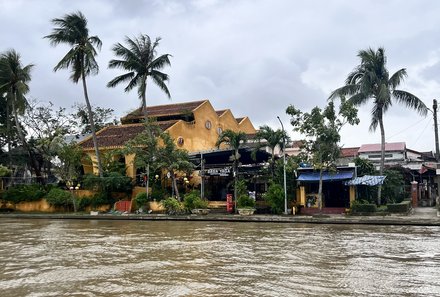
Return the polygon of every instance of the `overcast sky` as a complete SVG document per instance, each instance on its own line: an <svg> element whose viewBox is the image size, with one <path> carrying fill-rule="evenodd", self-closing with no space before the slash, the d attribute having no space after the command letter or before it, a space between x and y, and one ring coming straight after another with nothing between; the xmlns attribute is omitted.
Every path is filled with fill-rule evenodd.
<svg viewBox="0 0 440 297"><path fill-rule="evenodd" d="M152 38L163 37L157 53L173 55L170 67L163 70L171 76L169 87L172 97L171 101L154 85L150 84L147 91L147 105L155 105L209 99L216 110L230 108L236 117L249 116L256 127L266 124L279 129L278 114L283 121L286 130L293 130L285 111L290 103L307 112L315 106L324 106L331 91L343 85L345 77L358 63L357 52L362 49L384 47L388 58L388 70L393 73L401 68L407 68L408 79L399 87L416 95L430 108L434 98L440 98L440 1L407 0L403 1L359 1L227 0L160 1L122 0L100 1L0 0L1 52L11 48L21 53L23 64L34 63L30 96L41 101L51 101L59 106L70 107L75 102L83 102L82 87L68 80L69 72L65 70L55 73L51 70L68 50L66 46L51 47L43 36L51 33L52 26L49 20L80 10L88 18L90 34L98 36L104 44L97 58L100 68L99 74L88 79L90 99L93 105L114 108L117 118L141 105L136 92L124 93L123 86L108 90L105 84L122 71L107 69L108 61L113 58L111 48L114 43L123 41L125 36L133 37L141 33L147 34ZM386 142L404 141L409 148L425 151L434 150L434 133L432 113L425 118L394 104L385 117ZM360 126L343 128L341 145L347 147L380 142L380 132L368 132L371 105L360 107ZM291 132L294 139L300 137Z"/></svg>

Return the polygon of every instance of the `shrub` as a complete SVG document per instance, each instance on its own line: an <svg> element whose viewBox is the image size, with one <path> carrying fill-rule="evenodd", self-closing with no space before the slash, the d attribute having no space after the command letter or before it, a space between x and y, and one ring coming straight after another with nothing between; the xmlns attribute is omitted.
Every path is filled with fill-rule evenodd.
<svg viewBox="0 0 440 297"><path fill-rule="evenodd" d="M8 201L13 203L17 203L26 201L28 202L33 201L37 201L42 199L46 193L46 192L42 186L38 184L33 184L29 185L19 185L11 187L2 193L2 200Z"/></svg>
<svg viewBox="0 0 440 297"><path fill-rule="evenodd" d="M152 188L151 195L151 199L158 201L160 201L164 199L166 195L166 191L160 187L153 186Z"/></svg>
<svg viewBox="0 0 440 297"><path fill-rule="evenodd" d="M176 199L172 197L170 197L166 199L161 201L162 204L165 209L166 213L172 215L179 214L183 212L184 211L184 207L183 204Z"/></svg>
<svg viewBox="0 0 440 297"><path fill-rule="evenodd" d="M255 200L251 198L247 195L242 195L238 197L237 202L237 207L240 208L255 208Z"/></svg>
<svg viewBox="0 0 440 297"><path fill-rule="evenodd" d="M146 192L142 192L137 194L134 200L135 200L136 205L138 208L143 206L147 204L147 202L151 199L148 199L147 194Z"/></svg>
<svg viewBox="0 0 440 297"><path fill-rule="evenodd" d="M69 206L73 205L73 198L72 194L68 191L63 190L58 188L52 188L46 196L46 200L50 205L55 206L69 207Z"/></svg>
<svg viewBox="0 0 440 297"><path fill-rule="evenodd" d="M106 174L103 178L90 174L84 177L83 184L85 189L95 190L101 192L105 192L108 196L112 192L122 192L127 194L131 192L132 188L132 181L130 177L124 176L119 173L115 172L111 172Z"/></svg>
<svg viewBox="0 0 440 297"><path fill-rule="evenodd" d="M185 209L189 210L196 209L203 209L208 208L208 201L204 199L201 198L198 191L192 191L189 193L184 195L184 205Z"/></svg>
<svg viewBox="0 0 440 297"><path fill-rule="evenodd" d="M92 199L94 198L86 197L82 197L84 198L80 198L78 202L78 209L81 211L85 211L86 208L92 205Z"/></svg>
<svg viewBox="0 0 440 297"><path fill-rule="evenodd" d="M355 200L357 201L353 201L351 207L351 212L354 213L373 213L377 211L377 208L375 204L371 204L365 201L361 201Z"/></svg>
<svg viewBox="0 0 440 297"><path fill-rule="evenodd" d="M270 207L272 212L277 214L281 214L284 210L284 190L282 186L278 184L271 184L266 192L263 197Z"/></svg>
<svg viewBox="0 0 440 297"><path fill-rule="evenodd" d="M387 204L387 208L388 212L393 213L407 213L410 211L411 207L411 201L404 201L400 203L391 204Z"/></svg>

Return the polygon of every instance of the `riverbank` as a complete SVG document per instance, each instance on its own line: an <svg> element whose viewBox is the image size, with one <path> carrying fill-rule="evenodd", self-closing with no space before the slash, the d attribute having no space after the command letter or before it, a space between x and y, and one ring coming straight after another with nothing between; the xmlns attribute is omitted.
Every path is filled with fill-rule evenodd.
<svg viewBox="0 0 440 297"><path fill-rule="evenodd" d="M436 226L440 226L440 217L436 217L436 212L424 213L416 213L406 216L396 216L392 215L384 216L363 216L341 215L319 215L309 216L299 215L295 216L277 215L259 215L243 216L232 214L185 215L145 214L122 214L118 215L110 214L99 214L95 215L87 214L72 214L20 213L8 213L0 214L0 219L14 218L15 219L34 219L95 220L133 220L156 221L213 221L236 222L284 223L329 224L352 224L375 225L393 225Z"/></svg>

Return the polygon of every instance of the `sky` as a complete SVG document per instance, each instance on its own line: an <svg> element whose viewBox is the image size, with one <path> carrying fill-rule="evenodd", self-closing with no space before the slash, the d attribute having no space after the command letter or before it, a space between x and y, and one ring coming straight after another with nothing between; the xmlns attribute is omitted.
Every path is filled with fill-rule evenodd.
<svg viewBox="0 0 440 297"><path fill-rule="evenodd" d="M21 54L23 64L34 64L29 96L41 102L52 101L55 105L69 108L76 102L84 102L81 84L71 83L68 70L53 72L53 68L69 49L66 45L52 47L44 36L50 34L53 27L49 20L62 17L66 14L80 11L87 17L90 35L97 35L104 45L96 58L100 67L100 74L88 78L89 95L92 105L114 109L116 117L120 117L141 105L136 90L125 94L124 86L108 89L106 83L124 71L107 69L108 61L115 58L110 48L117 42L123 42L126 36L133 38L141 34L148 34L151 38L162 37L157 54L172 54L171 66L162 70L170 76L169 88L172 98L168 99L158 87L150 83L147 90L147 106L209 99L215 109L230 109L236 117L248 116L256 128L266 124L276 129L280 128L278 116L293 139L301 139L300 135L293 131L285 111L289 104L308 112L315 106L324 107L331 92L344 84L345 78L360 61L356 54L362 49L385 47L390 74L405 67L409 76L399 88L417 95L430 109L434 98L440 99L440 1L432 0L369 0L358 1L294 0L144 0L78 0L74 1L48 0L0 0L1 53L12 48ZM423 118L415 112L395 104L386 113L384 123L387 142L405 142L408 148L421 151L435 150L432 112ZM380 131L369 132L371 104L359 107L360 124L354 127L344 126L341 132L343 147L351 147L380 142Z"/></svg>

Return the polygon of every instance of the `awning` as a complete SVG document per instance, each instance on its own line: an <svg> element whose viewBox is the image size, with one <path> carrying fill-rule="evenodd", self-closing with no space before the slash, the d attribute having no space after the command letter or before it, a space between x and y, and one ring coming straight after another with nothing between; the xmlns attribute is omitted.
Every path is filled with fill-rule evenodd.
<svg viewBox="0 0 440 297"><path fill-rule="evenodd" d="M325 181L335 181L351 179L353 176L353 172L351 171L341 171L336 173L328 172L323 172L322 175L322 180ZM320 180L320 173L318 172L301 172L297 180L299 181L308 182L315 182Z"/></svg>
<svg viewBox="0 0 440 297"><path fill-rule="evenodd" d="M371 186L382 185L386 177L387 176L378 176L364 175L366 176L358 177L357 177L351 180L345 182L345 185L351 186L354 185L364 185Z"/></svg>

